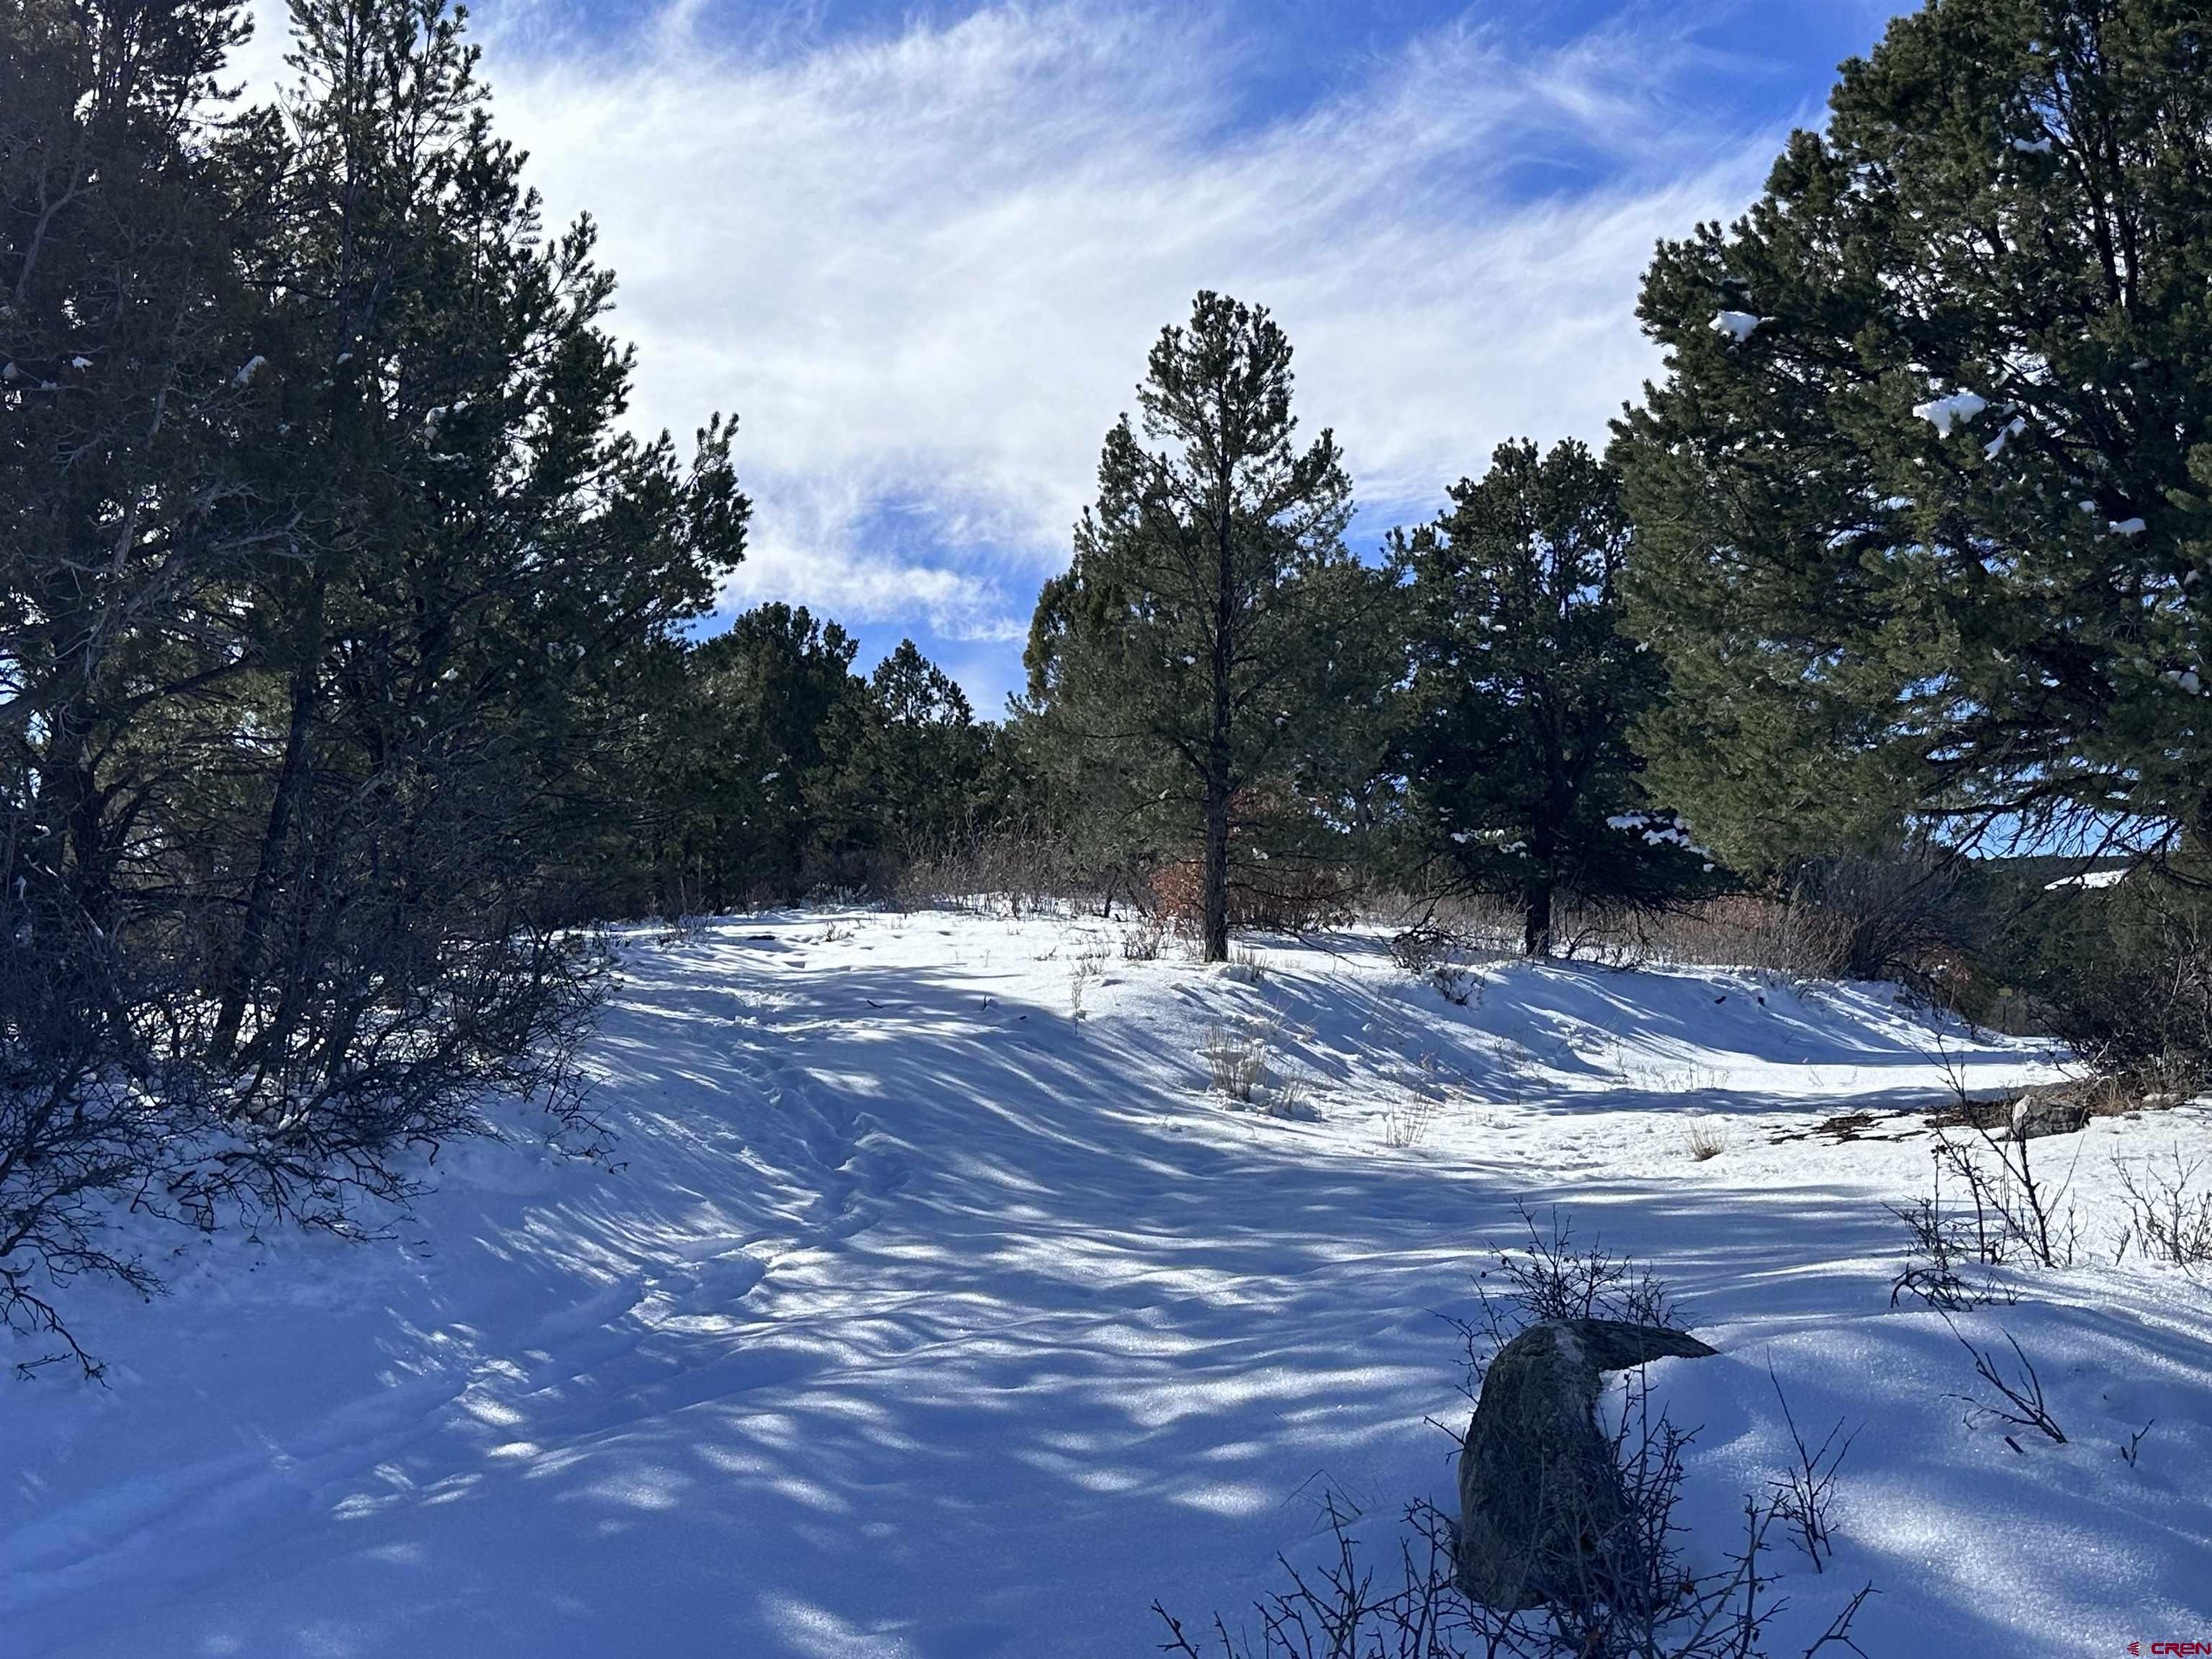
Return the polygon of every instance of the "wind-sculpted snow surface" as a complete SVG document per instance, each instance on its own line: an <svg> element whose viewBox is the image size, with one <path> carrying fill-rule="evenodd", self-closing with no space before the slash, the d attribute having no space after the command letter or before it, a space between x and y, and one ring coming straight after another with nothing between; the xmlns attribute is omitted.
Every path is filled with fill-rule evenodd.
<svg viewBox="0 0 2212 1659"><path fill-rule="evenodd" d="M483 1143L441 1159L437 1194L378 1243L145 1234L175 1292L149 1306L81 1285L69 1304L112 1384L0 1380L0 1651L8 1655L1042 1659L1149 1652L1154 1596L1186 1615L1237 1611L1317 1549L1324 1493L1389 1550L1409 1499L1451 1504L1460 1352L1441 1315L1469 1315L1487 1243L1512 1239L1516 1201L1551 1207L1672 1279L1716 1358L1654 1371L1677 1422L1703 1426L1689 1456L1692 1553L1717 1560L1790 1449L1769 1364L1801 1425L1864 1422L1836 1488L1837 1558L1824 1573L1778 1554L1790 1603L1770 1645L1794 1655L1868 1578L1880 1588L1854 1631L1868 1654L2119 1654L2132 1641L2212 1638L2212 1298L2170 1269L2101 1266L2021 1279L2021 1304L1958 1316L1961 1333L2021 1341L2069 1435L2063 1447L1965 1421L1972 1364L1938 1314L1889 1309L1905 1233L1883 1206L1927 1189L1929 1133L1903 1117L1849 1145L1799 1133L1834 1112L1934 1103L1951 1068L1980 1088L2042 1075L2030 1048L1929 1029L1876 987L1794 991L1737 974L1501 968L1466 1008L1397 971L1375 939L1261 950L1259 976L1121 958L1107 922L838 913L729 919L672 945L640 933L592 1052L616 1150L596 1165ZM2208 1116L2188 1108L2034 1143L2072 1167L2092 1261L2111 1261L2112 1155L2212 1149ZM1312 1121L1279 1119L1206 1091L1207 1048L1226 1034L1267 1049L1266 1107L1289 1079Z"/></svg>

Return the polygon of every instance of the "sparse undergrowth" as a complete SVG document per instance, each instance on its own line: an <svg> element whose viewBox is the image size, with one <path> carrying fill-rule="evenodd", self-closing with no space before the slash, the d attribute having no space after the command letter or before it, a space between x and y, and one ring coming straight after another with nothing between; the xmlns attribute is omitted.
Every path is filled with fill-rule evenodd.
<svg viewBox="0 0 2212 1659"><path fill-rule="evenodd" d="M1242 1103L1251 1103L1265 1085L1268 1076L1268 1039L1273 1032L1263 1024L1218 1022L1210 1027L1201 1054L1207 1067L1209 1086L1217 1092Z"/></svg>
<svg viewBox="0 0 2212 1659"><path fill-rule="evenodd" d="M2010 1331L1999 1330L2012 1354L2011 1363L2005 1362L1993 1346L1976 1344L1952 1325L1952 1333L1972 1359L1975 1376L1984 1387L1975 1394L1949 1396L1966 1407L1966 1420L1970 1429L2000 1424L2013 1431L2032 1431L2055 1444L2066 1444L2067 1437L2052 1412L2036 1369ZM2023 1449L2010 1431L2003 1436L2015 1453Z"/></svg>
<svg viewBox="0 0 2212 1659"><path fill-rule="evenodd" d="M2128 1214L2115 1259L2124 1261L2131 1245L2139 1256L2188 1270L2212 1266L2212 1182L2199 1183L2208 1159L2185 1158L2177 1142L2164 1162L2153 1157L2135 1164L2116 1158L2114 1164Z"/></svg>
<svg viewBox="0 0 2212 1659"><path fill-rule="evenodd" d="M1200 1056L1206 1066L1209 1089L1233 1103L1232 1109L1245 1109L1278 1118L1310 1121L1317 1116L1305 1078L1276 1074L1271 1061L1279 1023L1267 1017L1249 1017L1234 1021L1217 1021L1209 1027Z"/></svg>
<svg viewBox="0 0 2212 1659"><path fill-rule="evenodd" d="M1544 1320L1600 1317L1671 1329L1683 1328L1672 1289L1632 1258L1606 1249L1601 1238L1577 1246L1571 1219L1555 1206L1546 1221L1523 1203L1516 1206L1526 1237L1517 1243L1493 1247L1492 1266L1478 1271L1475 1287L1481 1310L1473 1321L1447 1318L1462 1340L1466 1366L1461 1392L1475 1400L1490 1358L1527 1326Z"/></svg>

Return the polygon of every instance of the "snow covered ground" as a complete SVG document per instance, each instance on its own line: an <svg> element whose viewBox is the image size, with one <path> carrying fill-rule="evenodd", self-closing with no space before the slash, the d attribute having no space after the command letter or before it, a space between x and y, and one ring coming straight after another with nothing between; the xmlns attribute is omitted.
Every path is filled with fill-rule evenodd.
<svg viewBox="0 0 2212 1659"><path fill-rule="evenodd" d="M2074 1182L2092 1267L2015 1276L2022 1302L1960 1317L1978 1340L2008 1329L2039 1368L2066 1445L1966 1425L1972 1364L1937 1315L1889 1307L1905 1232L1883 1207L1928 1188L1929 1131L1907 1116L1847 1144L1802 1132L1838 1111L1928 1106L1947 1088L1933 1034L1875 987L1793 991L1731 973L1501 968L1468 1008L1397 970L1376 940L1261 949L1259 975L1121 957L1118 926L1044 918L812 913L724 920L678 945L637 933L594 1048L600 1110L621 1139L605 1166L489 1143L447 1152L436 1196L386 1243L162 1237L173 1296L147 1306L95 1285L71 1296L82 1337L111 1363L107 1389L47 1371L0 1382L0 1653L12 1656L696 1656L1031 1659L1153 1651L1152 1598L1187 1615L1237 1610L1319 1547L1321 1493L1364 1508L1362 1535L1386 1541L1409 1498L1451 1502L1453 1442L1425 1418L1464 1425L1454 1315L1526 1201L1654 1264L1721 1356L1654 1371L1677 1421L1703 1425L1689 1458L1692 1551L1716 1559L1788 1449L1770 1364L1802 1425L1863 1425L1838 1486L1838 1559L1821 1576L1790 1554L1773 1650L1796 1654L1861 1583L1879 1587L1856 1632L1869 1655L2120 1655L2130 1642L2212 1639L2212 1291L2154 1266L2112 1267L2114 1156L2212 1152L2212 1114L2191 1107L2035 1143ZM1207 1086L1206 1048L1257 1030L1316 1119L1231 1111ZM2039 1076L2031 1048L1949 1033L1944 1050L1979 1088Z"/></svg>

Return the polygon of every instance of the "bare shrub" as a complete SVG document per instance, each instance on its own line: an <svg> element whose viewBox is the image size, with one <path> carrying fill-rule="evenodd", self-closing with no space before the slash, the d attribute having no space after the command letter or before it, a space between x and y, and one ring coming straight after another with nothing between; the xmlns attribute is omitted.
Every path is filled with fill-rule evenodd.
<svg viewBox="0 0 2212 1659"><path fill-rule="evenodd" d="M885 887L885 895L895 907L906 911L940 908L1013 915L1079 909L1109 915L1117 901L1141 908L1147 894L1133 870L1082 856L1066 836L1026 824L1018 830L968 833L942 843L910 851Z"/></svg>
<svg viewBox="0 0 2212 1659"><path fill-rule="evenodd" d="M1364 1558L1349 1513L1326 1501L1331 1549L1324 1564L1310 1571L1278 1558L1285 1586L1261 1598L1236 1630L1221 1613L1194 1628L1155 1601L1152 1609L1169 1634L1158 1650L1186 1659L1766 1659L1765 1629L1780 1607L1765 1555L1778 1510L1747 1498L1741 1543L1712 1572L1689 1570L1677 1510L1690 1437L1654 1411L1639 1376L1631 1378L1613 1446L1631 1503L1607 1548L1601 1542L1585 1579L1545 1608L1502 1613L1467 1598L1455 1582L1456 1529L1449 1516L1424 1502L1407 1510L1395 1557L1378 1565ZM1835 1643L1850 1648L1850 1631L1873 1585L1852 1595L1804 1654L1808 1656Z"/></svg>
<svg viewBox="0 0 2212 1659"><path fill-rule="evenodd" d="M1786 1397L1769 1363L1770 1376L1793 1443L1796 1459L1781 1479L1771 1483L1771 1505L1776 1518L1783 1522L1812 1562L1817 1573L1825 1571L1826 1560L1832 1557L1833 1547L1830 1515L1835 1480L1857 1431L1845 1433L1840 1419L1816 1448L1810 1446L1796 1424Z"/></svg>
<svg viewBox="0 0 2212 1659"><path fill-rule="evenodd" d="M1494 1246L1494 1266L1477 1273L1476 1288L1482 1311L1471 1322L1446 1316L1461 1337L1467 1362L1462 1390L1470 1400L1476 1399L1491 1356L1525 1327L1545 1320L1601 1317L1672 1329L1680 1329L1677 1304L1670 1287L1632 1258L1609 1251L1595 1237L1588 1246L1577 1245L1571 1222L1556 1206L1543 1224L1526 1204L1516 1204L1526 1239L1516 1245Z"/></svg>
<svg viewBox="0 0 2212 1659"><path fill-rule="evenodd" d="M1555 933L1564 957L1620 966L1723 966L1765 974L1790 984L1842 977L1847 970L1847 928L1837 917L1785 896L1729 893L1658 911L1612 908L1577 900L1562 901L1555 914ZM1392 944L1401 966L1421 977L1435 977L1440 969L1455 980L1472 980L1481 964L1518 959L1522 917L1513 907L1468 898L1421 906L1421 922L1400 933Z"/></svg>
<svg viewBox="0 0 2212 1659"><path fill-rule="evenodd" d="M0 901L0 917L15 925L9 948L0 950L0 1328L51 1338L63 1346L52 1358L73 1360L90 1376L100 1369L72 1337L52 1298L58 1288L82 1275L115 1277L145 1294L159 1287L143 1262L109 1242L104 1226L111 1206L167 1175L173 1140L193 1126L189 1073L176 1073L161 1098L150 1097L146 1085L160 1078L129 1014L125 969L112 944L94 930L54 927L35 935L26 922L27 882L11 906Z"/></svg>
<svg viewBox="0 0 2212 1659"><path fill-rule="evenodd" d="M1167 924L1163 919L1154 916L1142 917L1133 925L1124 929L1121 934L1119 949L1123 960L1132 962L1149 962L1157 960L1161 956L1168 933Z"/></svg>
<svg viewBox="0 0 2212 1659"><path fill-rule="evenodd" d="M1791 896L1794 905L1807 907L1833 927L1843 973L1862 980L1899 979L1944 1001L1941 976L1984 932L1985 913L1968 890L1966 862L1952 851L1916 845L1882 854L1840 856L1811 862L1797 872Z"/></svg>
<svg viewBox="0 0 2212 1659"><path fill-rule="evenodd" d="M2154 1418L2147 1421L2142 1428L2132 1431L2126 1444L2120 1448L2120 1455L2131 1469L2138 1467L2142 1443L2157 1421Z"/></svg>
<svg viewBox="0 0 2212 1659"><path fill-rule="evenodd" d="M1699 1576L1685 1569L1674 1511L1686 1436L1653 1436L1640 1488L1632 1486L1638 1522L1665 1535L1669 1547L1650 1559L1648 1594L1611 1582L1554 1607L1504 1613L1465 1599L1454 1581L1454 1527L1449 1516L1429 1504L1409 1508L1396 1559L1382 1570L1365 1559L1344 1515L1331 1511L1332 1558L1320 1568L1304 1571L1279 1557L1286 1587L1262 1597L1251 1610L1255 1623L1233 1631L1219 1613L1195 1631L1156 1601L1152 1609L1169 1632L1158 1650L1186 1659L1766 1659L1765 1628L1780 1607L1765 1559L1771 1512L1747 1503L1743 1541L1718 1570ZM1807 1655L1834 1641L1848 1644L1851 1622L1874 1588L1869 1584L1851 1598Z"/></svg>
<svg viewBox="0 0 2212 1659"><path fill-rule="evenodd" d="M1940 1138L1935 1153L1969 1188L1978 1217L1986 1215L2037 1264L2047 1268L2072 1267L2079 1256L2079 1220L2068 1196L2073 1172L2070 1166L2064 1178L2053 1182L2039 1170L2030 1139L1983 1127L1973 1142L1947 1137Z"/></svg>
<svg viewBox="0 0 2212 1659"><path fill-rule="evenodd" d="M1978 1210L1972 1220L1942 1206L1942 1164L1937 1163L1934 1194L1906 1206L1888 1206L1911 1234L1911 1246L1902 1270L1893 1282L1891 1304L1894 1309L1908 1293L1939 1311L1965 1310L1996 1299L2011 1300L2008 1291L1986 1275L1972 1281L1960 1269L1968 1263L1988 1265L2002 1259L2002 1236L1990 1233L1985 1218Z"/></svg>
<svg viewBox="0 0 2212 1659"><path fill-rule="evenodd" d="M2067 1438L2051 1412L2035 1369L2008 1331L1999 1330L2011 1351L2016 1368L2008 1372L1994 1349L1978 1346L1952 1326L1953 1334L1972 1358L1977 1376L1997 1396L1993 1401L1985 1395L1956 1395L1949 1396L1966 1405L1968 1426L1978 1428L1994 1421L2038 1431L2054 1443L2065 1444ZM2006 1442L2016 1451L2022 1449L2009 1433Z"/></svg>
<svg viewBox="0 0 2212 1659"><path fill-rule="evenodd" d="M1408 1150L1425 1142L1446 1103L1448 1093L1436 1051L1427 1050L1419 1055L1413 1076L1406 1082L1404 1097L1383 1113L1381 1128L1385 1145L1395 1150Z"/></svg>
<svg viewBox="0 0 2212 1659"><path fill-rule="evenodd" d="M401 957L404 942L397 927L360 960L331 962L329 971L344 975L325 1002L251 1024L223 1109L225 1142L202 1154L190 1175L170 1182L168 1199L203 1226L227 1206L348 1234L360 1231L351 1212L357 1199L402 1203L420 1194L421 1186L395 1159L403 1146L431 1152L445 1141L485 1133L484 1103L502 1097L532 1102L548 1115L554 1140L573 1152L590 1152L602 1143L604 1131L588 1112L577 1054L609 981L609 956L596 938L515 926L474 943L454 942L427 961ZM412 986L398 977L402 965L424 977Z"/></svg>
<svg viewBox="0 0 2212 1659"><path fill-rule="evenodd" d="M1975 963L1994 924L1994 910L1979 891L1967 863L1940 849L1917 847L1880 855L1834 858L1803 865L1778 891L1725 893L1649 910L1578 897L1559 902L1554 929L1567 957L1619 965L1725 966L1765 974L1791 985L1847 977L1899 980L1924 1000L1949 1009L1994 999L1995 988L1980 986ZM1421 922L1401 937L1436 956L1438 940L1448 941L1474 960L1516 954L1522 920L1514 907L1478 899L1454 899L1421 906Z"/></svg>
<svg viewBox="0 0 2212 1659"><path fill-rule="evenodd" d="M50 977L42 989L25 983L27 961L0 957L0 1325L54 1337L89 1375L99 1367L70 1338L52 1293L81 1275L110 1275L148 1294L161 1288L156 1275L110 1240L107 1226L118 1206L210 1231L228 1218L256 1227L280 1219L344 1236L364 1237L423 1190L412 1156L486 1130L487 1100L531 1100L550 1115L553 1139L574 1152L596 1150L602 1131L588 1114L576 1055L605 982L606 953L593 939L514 925L475 939L426 940L428 927L364 902L354 915L312 932L313 971L297 966L283 996L240 1020L238 1047L220 1071L194 1053L209 1006L178 990L106 978L99 995L84 978Z"/></svg>
<svg viewBox="0 0 2212 1659"><path fill-rule="evenodd" d="M2077 1213L2067 1196L2072 1176L2053 1183L2038 1170L2029 1141L2005 1131L1983 1126L1972 1139L1943 1133L1932 1149L1933 1183L1930 1196L1891 1210L1912 1236L1905 1265L1893 1283L1892 1306L1908 1294L1942 1311L1963 1310L1993 1300L2014 1301L2014 1295L1989 1273L1966 1271L1994 1267L2021 1257L2045 1268L2071 1267L2079 1258L2081 1233ZM1953 1197L1946 1206L1947 1182Z"/></svg>
<svg viewBox="0 0 2212 1659"><path fill-rule="evenodd" d="M1352 919L1359 873L1345 866L1285 858L1255 862L1241 857L1232 861L1229 877L1228 919L1232 928L1280 933L1297 933L1342 925ZM1182 933L1200 933L1203 909L1203 863L1193 857L1170 860L1152 867L1145 878L1151 901L1148 909Z"/></svg>
<svg viewBox="0 0 2212 1659"><path fill-rule="evenodd" d="M2128 1218L2116 1255L2123 1259L2131 1241L2142 1256L2185 1269L2212 1264L2212 1187L2198 1188L2197 1179L2205 1164L2203 1157L2185 1160L2178 1141L2171 1151L2170 1162L2163 1168L2147 1158L2138 1166L2115 1158L2114 1165L2127 1206Z"/></svg>
<svg viewBox="0 0 2212 1659"><path fill-rule="evenodd" d="M1264 1597L1252 1609L1260 1626L1257 1637L1233 1634L1220 1613L1194 1632L1157 1601L1151 1608L1169 1632L1160 1652L1195 1659L1462 1659L1477 1651L1466 1605L1453 1586L1455 1537L1451 1520L1431 1504L1415 1504L1405 1513L1409 1536L1399 1540L1399 1555L1386 1579L1360 1557L1358 1542L1349 1531L1350 1517L1331 1498L1328 1500L1328 1524L1334 1547L1332 1559L1309 1573L1281 1561L1287 1586Z"/></svg>
<svg viewBox="0 0 2212 1659"><path fill-rule="evenodd" d="M1840 976L1844 968L1841 934L1835 920L1810 906L1766 895L1739 894L1716 897L1674 913L1639 918L1621 942L1620 955L1624 963L1738 968L1770 975L1790 985Z"/></svg>
<svg viewBox="0 0 2212 1659"><path fill-rule="evenodd" d="M1457 1583L1457 1528L1450 1517L1425 1502L1408 1508L1393 1559L1369 1561L1350 1526L1357 1516L1325 1499L1331 1550L1324 1565L1309 1571L1281 1560L1285 1586L1262 1597L1237 1629L1218 1613L1201 1628L1188 1625L1157 1601L1152 1609L1169 1632L1159 1650L1187 1659L1766 1659L1765 1629L1782 1603L1772 1595L1767 1540L1775 1525L1810 1528L1820 1562L1829 1558L1828 1495L1848 1441L1802 1452L1802 1483L1785 1480L1770 1502L1746 1497L1741 1541L1711 1572L1690 1570L1678 1509L1692 1434L1677 1428L1655 1401L1645 1370L1626 1373L1610 1443L1628 1502L1622 1516L1588 1518L1592 1546L1576 1580L1544 1607L1504 1613L1470 1600ZM1571 1225L1555 1209L1547 1224L1521 1207L1527 1240L1498 1250L1497 1282L1483 1286L1484 1318L1458 1326L1468 1344L1470 1377L1477 1383L1494 1349L1527 1324L1547 1318L1596 1316L1671 1326L1674 1309L1664 1285L1628 1258L1575 1243ZM1850 1596L1804 1654L1850 1643L1851 1625L1874 1588L1869 1584Z"/></svg>
<svg viewBox="0 0 2212 1659"><path fill-rule="evenodd" d="M1479 1001L1484 981L1481 970L1484 966L1513 959L1514 952L1477 933L1464 933L1430 922L1397 933L1391 941L1392 957L1405 972L1431 982L1448 1001L1466 1007Z"/></svg>
<svg viewBox="0 0 2212 1659"><path fill-rule="evenodd" d="M1715 1158L1726 1151L1729 1143L1727 1127L1724 1123L1706 1120L1692 1124L1687 1130L1686 1139L1688 1151L1694 1160L1703 1162Z"/></svg>
<svg viewBox="0 0 2212 1659"><path fill-rule="evenodd" d="M1269 1115L1287 1120L1310 1121L1317 1119L1320 1115L1310 1097L1310 1088L1307 1079L1297 1077L1285 1077L1276 1087L1271 1098L1266 1101L1264 1109Z"/></svg>
<svg viewBox="0 0 2212 1659"><path fill-rule="evenodd" d="M1974 1209L1977 1255L1992 1266L2017 1251L2045 1268L2071 1267L2078 1258L2081 1234L2077 1212L2069 1196L2082 1142L2075 1141L2075 1158L2063 1177L2054 1180L2041 1168L2025 1113L1971 1097L1962 1071L1937 1036L1935 1051L1945 1067L1955 1103L1953 1110L1935 1121L1944 1128L1933 1149L1938 1183L1948 1170L1964 1188Z"/></svg>
<svg viewBox="0 0 2212 1659"><path fill-rule="evenodd" d="M1528 1236L1524 1244L1498 1250L1498 1270L1513 1300L1529 1322L1547 1319L1603 1317L1677 1329L1676 1304L1670 1288L1631 1257L1609 1252L1596 1237L1586 1248L1576 1246L1571 1221L1555 1206L1547 1224L1540 1224L1533 1211L1523 1206L1516 1206Z"/></svg>
<svg viewBox="0 0 2212 1659"><path fill-rule="evenodd" d="M656 945L667 949L686 950L696 941L708 918L686 910L670 919L653 918L659 923L654 939Z"/></svg>
<svg viewBox="0 0 2212 1659"><path fill-rule="evenodd" d="M1424 1144L1431 1132L1442 1103L1420 1094L1410 1094L1401 1104L1384 1112L1382 1131L1385 1145L1394 1150L1410 1150Z"/></svg>
<svg viewBox="0 0 2212 1659"><path fill-rule="evenodd" d="M1108 947L1102 940L1088 939L1071 959L1068 988L1072 1021L1080 1023L1087 1018L1086 998L1090 986L1102 977L1106 962Z"/></svg>

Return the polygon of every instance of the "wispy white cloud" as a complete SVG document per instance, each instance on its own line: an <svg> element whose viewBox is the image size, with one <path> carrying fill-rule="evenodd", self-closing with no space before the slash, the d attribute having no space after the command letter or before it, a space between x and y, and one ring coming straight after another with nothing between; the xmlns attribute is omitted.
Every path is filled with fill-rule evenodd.
<svg viewBox="0 0 2212 1659"><path fill-rule="evenodd" d="M1656 239L1739 205L1755 186L1779 135L1715 130L1679 91L1700 49L1687 31L1650 18L1531 52L1493 28L1450 27L1358 65L1332 99L1267 124L1235 118L1240 47L1220 13L1079 3L989 7L957 21L824 43L789 29L718 45L680 4L611 51L547 33L543 14L509 8L485 38L500 127L525 146L555 217L591 210L623 286L617 325L641 346L640 419L687 433L711 408L739 414L741 469L758 505L756 546L732 598L788 597L856 619L924 624L942 638L999 641L1017 635L1041 577L1066 557L1068 526L1090 493L1100 436L1130 398L1150 338L1205 286L1272 306L1297 347L1302 414L1343 439L1367 503L1419 514L1509 434L1596 436L1653 363L1632 317L1637 278Z"/></svg>

